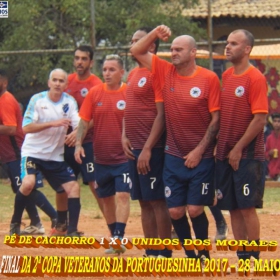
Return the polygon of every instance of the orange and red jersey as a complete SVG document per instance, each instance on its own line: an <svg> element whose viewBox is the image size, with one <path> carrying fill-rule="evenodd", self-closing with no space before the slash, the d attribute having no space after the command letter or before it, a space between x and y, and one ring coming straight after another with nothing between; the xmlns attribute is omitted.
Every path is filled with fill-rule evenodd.
<svg viewBox="0 0 280 280"><path fill-rule="evenodd" d="M21 148L24 138L22 127L22 117L20 107L17 101L13 95L7 91L0 97L0 125L13 126L17 127L15 136L3 135L0 134L0 158L3 163L14 161L20 159L21 155Z"/></svg>
<svg viewBox="0 0 280 280"><path fill-rule="evenodd" d="M83 80L79 80L77 73L73 73L69 75L68 76L68 85L65 91L70 95L75 98L75 99L78 104L78 108L80 108L86 96L91 88L97 85L102 84L102 82L98 77L93 74L90 75L87 79ZM92 141L92 129L89 129L88 133L84 139L83 143L87 143Z"/></svg>
<svg viewBox="0 0 280 280"><path fill-rule="evenodd" d="M233 66L225 71L222 77L221 107L220 122L220 129L217 148L217 159L222 160L226 159L231 150L244 134L253 118L254 114L261 113L268 114L268 109L267 86L266 80L259 70L252 66L242 75L235 75ZM243 151L242 158L264 160L264 140L263 129L257 136Z"/></svg>
<svg viewBox="0 0 280 280"><path fill-rule="evenodd" d="M149 70L145 68L141 68L137 67L131 71L128 77L127 82L126 104L125 115L125 127L126 135L130 141L134 149L142 149L147 140L149 136L155 119L157 115L157 110L155 100L155 95L154 91L152 74ZM164 147L163 137L154 145L155 148Z"/></svg>
<svg viewBox="0 0 280 280"><path fill-rule="evenodd" d="M152 65L152 72L157 80L159 88L156 91L156 102L164 101L166 123L167 137L165 151L167 153L181 158L185 156L197 146L204 136L211 120L211 113L220 110L220 84L217 75L213 72L197 65L195 73L191 76L180 76L173 65L166 61L161 59L154 55ZM205 151L202 158L208 158L213 157L213 152L215 143L213 142Z"/></svg>
<svg viewBox="0 0 280 280"><path fill-rule="evenodd" d="M94 87L90 90L83 103L79 113L81 118L86 121L93 119L94 127L93 125L94 135L93 139L94 151L94 161L97 163L107 165L118 164L126 162L128 161L123 151L121 140L122 130L122 123L124 115L124 111L126 106L126 91L127 87L125 83L117 90L108 90L105 83Z"/></svg>

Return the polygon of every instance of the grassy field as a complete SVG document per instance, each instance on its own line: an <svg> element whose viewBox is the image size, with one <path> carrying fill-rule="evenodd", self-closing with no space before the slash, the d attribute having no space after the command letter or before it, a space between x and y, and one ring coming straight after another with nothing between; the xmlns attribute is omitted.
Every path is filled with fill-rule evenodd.
<svg viewBox="0 0 280 280"><path fill-rule="evenodd" d="M9 184L8 185L3 179L0 183L0 223L9 222L11 218L13 212L14 202L14 194ZM94 218L102 218L102 215L92 194L88 186L84 185L81 185L81 194L82 214L89 217ZM45 182L44 187L40 189L46 196L51 203L55 206L55 193L53 189ZM139 206L137 201L131 201L130 214L131 216L140 215L140 211ZM44 213L39 210L40 216L43 220L50 220ZM25 212L23 218L27 218L27 214Z"/></svg>
<svg viewBox="0 0 280 280"><path fill-rule="evenodd" d="M14 195L9 184L2 180L0 183L0 196L1 200L0 205L0 223L6 222L10 221L13 210L14 200ZM280 193L280 185L268 182L265 190L264 201L264 208L257 211L260 213L280 213L280 205L279 201ZM82 214L86 216L92 218L102 218L101 213L93 196L90 191L89 187L81 184L81 194ZM55 193L49 185L45 181L45 186L40 189L47 197L52 204L55 205ZM140 210L139 205L137 201L131 201L130 216L140 216ZM45 214L39 210L41 218L44 220L49 220ZM23 218L27 218L26 212ZM207 211L209 211L207 207Z"/></svg>

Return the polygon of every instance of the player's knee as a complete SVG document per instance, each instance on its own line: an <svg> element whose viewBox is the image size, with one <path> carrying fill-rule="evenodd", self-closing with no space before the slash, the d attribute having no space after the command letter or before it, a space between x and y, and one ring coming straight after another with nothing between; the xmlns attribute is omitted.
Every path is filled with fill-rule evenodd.
<svg viewBox="0 0 280 280"><path fill-rule="evenodd" d="M185 214L185 210L180 208L170 208L169 211L170 217L175 220L177 220L184 216Z"/></svg>
<svg viewBox="0 0 280 280"><path fill-rule="evenodd" d="M139 200L139 203L142 210L147 211L153 211L153 208L150 201L147 201Z"/></svg>
<svg viewBox="0 0 280 280"><path fill-rule="evenodd" d="M80 197L80 189L79 185L77 181L71 181L69 182L68 182L64 184L63 183L63 187L65 191L67 194L68 198L75 198Z"/></svg>
<svg viewBox="0 0 280 280"><path fill-rule="evenodd" d="M198 216L203 213L204 209L204 207L202 206L188 206L188 213L190 217L190 218L194 218Z"/></svg>
<svg viewBox="0 0 280 280"><path fill-rule="evenodd" d="M20 192L25 195L29 195L32 191L33 190L35 185L35 181L31 180L23 180L23 181L20 187Z"/></svg>
<svg viewBox="0 0 280 280"><path fill-rule="evenodd" d="M116 195L117 201L119 201L121 203L125 203L129 202L130 196L130 194L126 192L117 192Z"/></svg>
<svg viewBox="0 0 280 280"><path fill-rule="evenodd" d="M166 209L167 207L166 200L164 199L158 199L160 200L156 200L150 201L150 203L154 209L159 208L163 209L162 208Z"/></svg>

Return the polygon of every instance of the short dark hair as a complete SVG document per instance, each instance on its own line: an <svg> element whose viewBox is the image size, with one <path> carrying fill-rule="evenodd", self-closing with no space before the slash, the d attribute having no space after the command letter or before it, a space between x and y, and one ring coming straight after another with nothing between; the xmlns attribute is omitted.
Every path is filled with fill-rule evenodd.
<svg viewBox="0 0 280 280"><path fill-rule="evenodd" d="M231 33L235 33L240 31L244 33L242 34L244 34L249 45L249 46L253 47L254 45L254 37L252 33L247 30L243 29L239 29L235 30Z"/></svg>
<svg viewBox="0 0 280 280"><path fill-rule="evenodd" d="M280 118L280 113L273 113L271 116L272 120L274 120L276 118Z"/></svg>
<svg viewBox="0 0 280 280"><path fill-rule="evenodd" d="M77 47L74 52L74 53L78 50L84 52L88 52L89 54L90 61L91 60L93 60L93 57L94 53L93 48L89 45L82 45L78 47Z"/></svg>
<svg viewBox="0 0 280 280"><path fill-rule="evenodd" d="M4 69L0 69L0 76L3 78L8 79L8 77L7 73Z"/></svg>
<svg viewBox="0 0 280 280"><path fill-rule="evenodd" d="M153 29L154 28L148 27L141 27L137 30L139 31L143 31L147 33L147 34L151 32ZM155 46L155 54L157 53L160 41L158 37L154 42Z"/></svg>

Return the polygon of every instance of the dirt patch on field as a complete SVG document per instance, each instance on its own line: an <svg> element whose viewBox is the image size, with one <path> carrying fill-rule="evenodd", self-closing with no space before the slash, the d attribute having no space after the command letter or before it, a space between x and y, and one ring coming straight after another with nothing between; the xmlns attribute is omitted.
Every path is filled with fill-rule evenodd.
<svg viewBox="0 0 280 280"><path fill-rule="evenodd" d="M105 252L103 248L98 249L48 248L38 247L40 248L12 248L4 244L5 235L8 231L9 223L2 223L1 226L0 236L1 244L0 246L1 258L5 255L18 256L60 256L64 257L69 256L109 257L103 253ZM103 237L108 238L108 230L103 219L94 219L89 216L82 215L79 224L79 229L85 232L85 236L88 237L92 236L99 240ZM259 215L261 223L261 238L268 241L275 240L280 244L279 231L279 225L277 225L279 218L279 214L265 213L260 213ZM126 236L130 239L134 237L143 237L140 216L134 216L129 219L126 232L127 232ZM218 251L214 243L211 252L211 257L216 260L226 258L231 266L237 263L237 258L235 252L230 251L224 252ZM134 247L132 249L128 250L120 257L125 259L128 257L142 257L145 252ZM261 253L262 259L280 259L279 247L275 252L266 251ZM210 222L209 238L213 240L216 230L213 218L208 210L207 214ZM0 274L0 279L34 279L30 276L26 277L9 277ZM244 279L244 277L238 277L237 273L232 273L225 276L229 279ZM173 257L184 257L183 250L175 250L173 253ZM108 279L108 277L79 277L75 276L74 279ZM198 279L203 278L220 279L224 277L210 276L211 277L203 276L201 277L188 277L188 279ZM145 279L153 279L157 278L166 279L170 279L175 277L158 276L145 277ZM119 277L115 276L116 279L128 279L137 278L137 276L131 276ZM67 279L72 278L71 276L65 277L60 277L52 275L52 279ZM258 276L254 276L252 274L246 278L249 279L260 279ZM230 228L229 232L228 239L234 239ZM227 212L225 212L225 217L229 226L229 216ZM49 222L44 222L45 228L49 230ZM272 276L263 276L261 279L270 279ZM46 278L51 277L46 275L44 277Z"/></svg>

